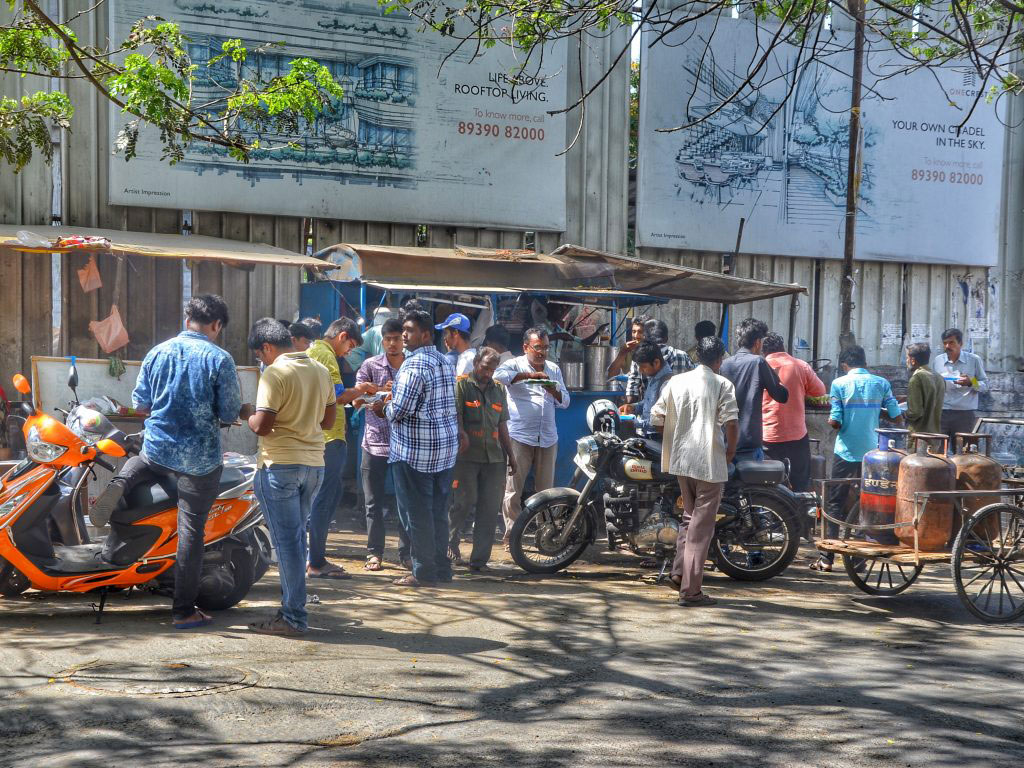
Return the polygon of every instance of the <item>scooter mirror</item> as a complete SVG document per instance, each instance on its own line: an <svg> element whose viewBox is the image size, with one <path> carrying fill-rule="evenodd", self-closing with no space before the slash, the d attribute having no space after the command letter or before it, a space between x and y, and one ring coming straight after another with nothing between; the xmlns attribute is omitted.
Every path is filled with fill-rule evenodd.
<svg viewBox="0 0 1024 768"><path fill-rule="evenodd" d="M76 390L79 383L79 378L76 365L73 361L69 367L68 376L68 387L73 390Z"/></svg>
<svg viewBox="0 0 1024 768"><path fill-rule="evenodd" d="M28 395L31 391L31 386L27 378L21 374L16 374L13 378L13 383L16 390L23 395Z"/></svg>

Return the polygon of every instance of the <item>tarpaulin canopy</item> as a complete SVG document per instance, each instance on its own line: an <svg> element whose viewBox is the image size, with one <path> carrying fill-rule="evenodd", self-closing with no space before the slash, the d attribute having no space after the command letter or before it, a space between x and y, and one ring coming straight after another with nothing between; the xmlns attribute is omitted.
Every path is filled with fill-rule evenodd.
<svg viewBox="0 0 1024 768"><path fill-rule="evenodd" d="M546 255L520 250L473 248L423 248L408 246L384 246L341 243L322 250L315 255L342 268L331 277L373 283L413 286L442 286L446 289L478 290L503 289L547 292L586 291L611 297L615 294L643 295L664 299L678 299L736 304L806 292L804 287L794 284L782 284L728 275L565 245Z"/></svg>
<svg viewBox="0 0 1024 768"><path fill-rule="evenodd" d="M563 245L552 252L551 256L577 265L581 272L596 274L605 268L608 279L619 289L648 294L665 298L734 304L750 302L806 292L806 288L795 283L785 284L740 277L588 249L573 245Z"/></svg>
<svg viewBox="0 0 1024 768"><path fill-rule="evenodd" d="M320 270L333 269L334 266L323 261L265 244L194 235L163 234L68 227L60 227L0 225L0 248L33 253L96 252L120 255L139 255L195 261L214 261L232 264L290 266ZM23 245L15 234L20 230L26 230L52 241L59 237L77 236L106 238L112 244L109 249L89 249L39 248Z"/></svg>

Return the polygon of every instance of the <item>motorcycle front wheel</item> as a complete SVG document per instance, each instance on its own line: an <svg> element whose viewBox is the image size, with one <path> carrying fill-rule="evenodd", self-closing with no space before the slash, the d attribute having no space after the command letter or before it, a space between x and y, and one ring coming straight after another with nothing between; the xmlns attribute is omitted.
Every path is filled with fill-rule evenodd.
<svg viewBox="0 0 1024 768"><path fill-rule="evenodd" d="M538 574L551 574L566 568L583 554L590 542L590 522L588 514L581 515L564 545L559 546L556 541L567 525L578 500L577 495L548 499L537 507L524 509L516 520L510 532L510 553L515 563L526 572Z"/></svg>
<svg viewBox="0 0 1024 768"><path fill-rule="evenodd" d="M753 496L750 500L750 506L733 521L718 529L711 545L710 557L717 567L730 578L742 581L763 581L779 575L791 564L799 548L801 526L791 509L781 501L767 496Z"/></svg>

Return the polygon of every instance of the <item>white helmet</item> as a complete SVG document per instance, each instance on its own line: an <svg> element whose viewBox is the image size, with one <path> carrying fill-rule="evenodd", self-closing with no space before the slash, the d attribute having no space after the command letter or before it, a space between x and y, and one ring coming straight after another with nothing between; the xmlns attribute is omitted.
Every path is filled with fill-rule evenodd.
<svg viewBox="0 0 1024 768"><path fill-rule="evenodd" d="M618 411L614 403L606 399L601 399L593 402L588 408L586 416L588 429L593 433L604 432L615 434L619 434L620 419Z"/></svg>

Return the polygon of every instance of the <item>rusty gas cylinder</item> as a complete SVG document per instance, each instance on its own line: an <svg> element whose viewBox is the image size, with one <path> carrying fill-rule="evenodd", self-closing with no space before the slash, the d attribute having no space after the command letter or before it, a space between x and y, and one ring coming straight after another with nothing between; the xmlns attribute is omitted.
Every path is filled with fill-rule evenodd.
<svg viewBox="0 0 1024 768"><path fill-rule="evenodd" d="M997 490L1002 487L1003 475L1002 465L991 457L991 435L982 433L956 433L956 451L952 459L956 469L956 490ZM968 518L981 508L998 500L991 497L968 496L964 495L961 502L964 517ZM974 531L979 535L987 535L990 542L999 535L998 521L994 518L988 522L987 531ZM959 519L954 519L954 537L963 523ZM985 454L979 451L984 442Z"/></svg>
<svg viewBox="0 0 1024 768"><path fill-rule="evenodd" d="M916 452L905 456L899 466L897 490L896 523L907 523L895 529L896 536L904 546L914 546L915 492L928 492L951 491L955 489L956 475L954 464L944 456L948 439L944 434L918 433L914 435L916 442ZM921 507L922 512L917 528L917 550L924 552L939 552L945 549L950 539L953 517L953 499L930 499L926 505L922 502ZM939 452L930 451L931 445L939 445Z"/></svg>
<svg viewBox="0 0 1024 768"><path fill-rule="evenodd" d="M892 525L895 521L898 473L899 466L906 455L906 447L909 431L904 429L880 429L875 429L878 439L878 447L864 455L862 466L860 502L860 522L867 525ZM866 529L865 534L883 544L897 544L893 529L881 530Z"/></svg>

